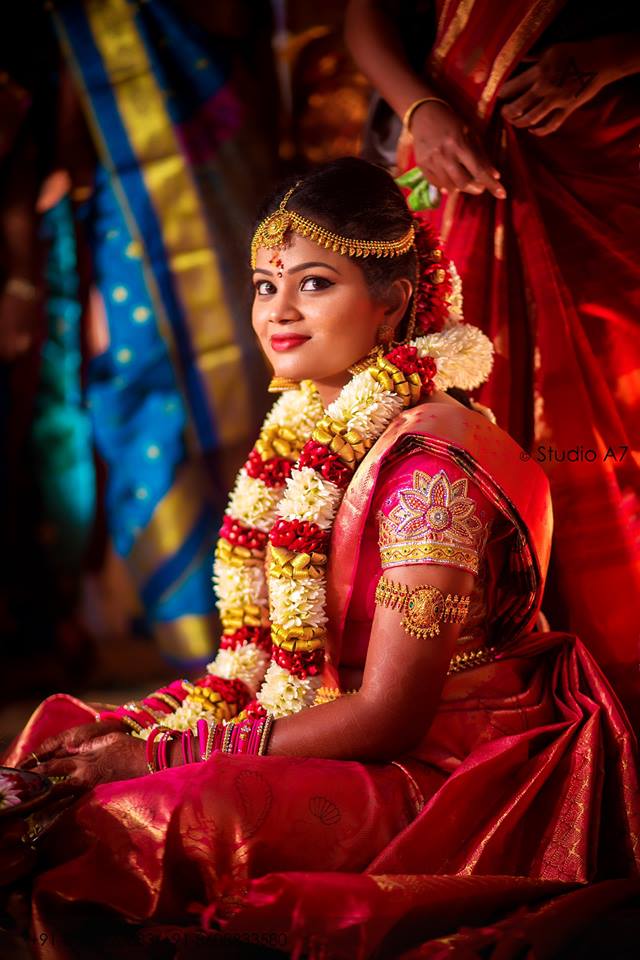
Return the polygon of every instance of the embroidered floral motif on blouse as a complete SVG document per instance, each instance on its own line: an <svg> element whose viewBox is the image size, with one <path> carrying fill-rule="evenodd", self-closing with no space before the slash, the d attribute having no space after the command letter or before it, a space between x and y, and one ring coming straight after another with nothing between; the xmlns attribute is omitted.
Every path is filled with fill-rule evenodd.
<svg viewBox="0 0 640 960"><path fill-rule="evenodd" d="M431 562L458 567L478 575L479 555L486 538L485 526L476 515L476 501L468 495L468 479L461 478L451 482L443 468L432 476L418 469L412 475L412 486L398 491L396 504L387 515L379 513L379 542L382 569L405 564Z"/></svg>

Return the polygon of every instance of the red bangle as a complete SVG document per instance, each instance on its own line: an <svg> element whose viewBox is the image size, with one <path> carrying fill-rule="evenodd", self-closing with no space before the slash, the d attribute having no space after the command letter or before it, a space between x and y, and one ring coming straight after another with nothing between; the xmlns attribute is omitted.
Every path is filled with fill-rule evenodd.
<svg viewBox="0 0 640 960"><path fill-rule="evenodd" d="M173 740L173 731L167 731L164 736L160 739L158 751L159 755L159 769L163 770L169 768L168 757L168 746Z"/></svg>
<svg viewBox="0 0 640 960"><path fill-rule="evenodd" d="M153 773L157 772L156 756L155 741L161 734L167 731L167 728L159 726L150 731L149 735L146 741L145 756L149 772Z"/></svg>

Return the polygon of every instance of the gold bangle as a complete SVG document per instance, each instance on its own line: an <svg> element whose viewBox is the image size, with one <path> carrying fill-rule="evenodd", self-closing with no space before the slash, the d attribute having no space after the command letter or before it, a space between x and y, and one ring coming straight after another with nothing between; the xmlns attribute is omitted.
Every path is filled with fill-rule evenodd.
<svg viewBox="0 0 640 960"><path fill-rule="evenodd" d="M202 755L201 760L205 763L210 757L215 733L218 721L214 720L208 724L208 729L206 742L204 751Z"/></svg>
<svg viewBox="0 0 640 960"><path fill-rule="evenodd" d="M230 744L232 734L234 725L233 721L229 721L226 725L225 733L223 739L221 747L221 752L226 753L228 752L228 748Z"/></svg>
<svg viewBox="0 0 640 960"><path fill-rule="evenodd" d="M142 725L138 723L132 718L127 716L124 716L120 718L123 724L131 729L135 733L140 734L145 729Z"/></svg>
<svg viewBox="0 0 640 960"><path fill-rule="evenodd" d="M403 116L402 123L403 130L410 134L411 132L410 125L414 114L417 109L424 104L430 102L438 102L450 108L450 104L445 100L439 97L433 96L429 96L427 97L419 98L408 107Z"/></svg>
<svg viewBox="0 0 640 960"><path fill-rule="evenodd" d="M267 714L267 716L262 730L258 748L258 755L265 755L266 753L268 741L270 737L271 730L275 717L271 714Z"/></svg>

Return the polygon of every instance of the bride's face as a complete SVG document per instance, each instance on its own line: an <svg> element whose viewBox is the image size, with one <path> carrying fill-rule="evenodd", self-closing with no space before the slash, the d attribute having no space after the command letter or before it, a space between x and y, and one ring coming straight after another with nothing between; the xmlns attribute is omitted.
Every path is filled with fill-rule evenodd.
<svg viewBox="0 0 640 960"><path fill-rule="evenodd" d="M374 300L356 260L324 249L311 241L291 233L289 246L278 250L259 248L253 277L254 293L252 323L261 345L276 375L297 380L312 379L324 400L330 400L349 379L348 367L366 355L376 343L378 330L383 323L394 327L404 312L402 291L393 306Z"/></svg>

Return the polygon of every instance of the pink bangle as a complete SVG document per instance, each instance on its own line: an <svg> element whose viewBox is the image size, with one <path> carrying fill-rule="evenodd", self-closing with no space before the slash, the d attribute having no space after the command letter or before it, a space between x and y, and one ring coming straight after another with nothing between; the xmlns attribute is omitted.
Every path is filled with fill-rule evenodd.
<svg viewBox="0 0 640 960"><path fill-rule="evenodd" d="M199 761L203 761L205 753L208 739L209 727L206 719L200 718L197 722L196 726L197 732L199 755Z"/></svg>
<svg viewBox="0 0 640 960"><path fill-rule="evenodd" d="M193 742L193 736L191 730L185 730L182 735L182 748L184 763L189 764L194 763L192 746Z"/></svg>

